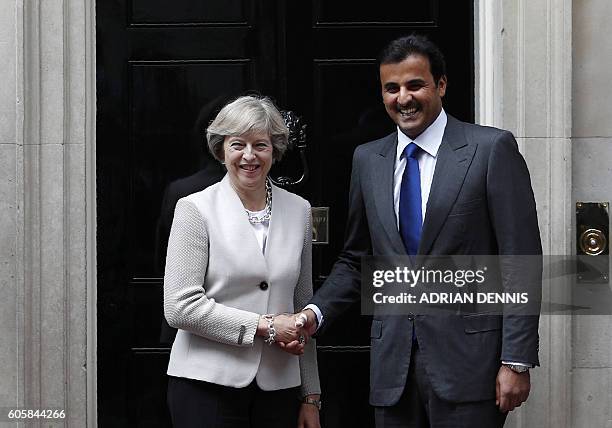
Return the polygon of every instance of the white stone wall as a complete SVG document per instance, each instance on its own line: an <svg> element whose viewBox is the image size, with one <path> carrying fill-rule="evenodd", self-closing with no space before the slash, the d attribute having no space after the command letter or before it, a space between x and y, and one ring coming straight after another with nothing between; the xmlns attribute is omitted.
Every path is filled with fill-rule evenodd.
<svg viewBox="0 0 612 428"><path fill-rule="evenodd" d="M573 201L601 201L612 202L612 123L612 40L607 30L612 19L612 3L608 0L575 0L573 8L573 82L572 99L573 137L572 141ZM612 316L574 316L573 353L573 427L601 427L612 428Z"/></svg>
<svg viewBox="0 0 612 428"><path fill-rule="evenodd" d="M530 168L537 204L545 254L574 254L574 209L576 201L612 201L612 88L609 75L612 68L612 38L607 36L606 29L612 17L612 3L608 0L503 0L499 2L479 0L477 4L479 40L478 97L480 121L513 130ZM542 317L540 332L542 368L532 371L532 393L528 402L510 415L506 427L612 427L612 316L575 316L555 315ZM544 287L544 300L555 300L557 289Z"/></svg>
<svg viewBox="0 0 612 428"><path fill-rule="evenodd" d="M477 18L477 91L478 119L480 123L493 125L512 131L529 166L537 204L539 223L544 253L552 255L571 254L571 221L573 210L571 202L571 164L572 4L572 0L478 0L476 4ZM509 416L506 427L571 427L571 317L560 315L541 316L540 331L540 355L541 367L531 371L532 388L529 400ZM543 292L544 301L563 301L557 288L544 286Z"/></svg>
<svg viewBox="0 0 612 428"><path fill-rule="evenodd" d="M72 0L8 0L0 2L0 130L0 300L0 407L55 408L65 410L67 416L63 426L87 427L88 388L87 365L88 294L92 291L93 248L92 201L95 171L88 171L92 164L95 96L93 60L93 2Z"/></svg>
<svg viewBox="0 0 612 428"><path fill-rule="evenodd" d="M0 2L0 59L0 74L3 82L0 86L0 251L0 362L0 380L0 406L10 406L17 405L18 375L21 363L18 357L18 304L22 299L17 285L18 266L17 251L20 244L17 232L18 222L17 176L16 169L21 150L17 145L17 119L18 113L17 94L19 85L16 73L16 62L15 5L10 2Z"/></svg>

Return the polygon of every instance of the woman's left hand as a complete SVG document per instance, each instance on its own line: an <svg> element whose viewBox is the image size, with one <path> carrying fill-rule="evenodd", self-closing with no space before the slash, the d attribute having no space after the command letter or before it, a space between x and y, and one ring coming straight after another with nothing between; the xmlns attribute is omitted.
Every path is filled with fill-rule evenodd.
<svg viewBox="0 0 612 428"><path fill-rule="evenodd" d="M296 340L289 343L277 342L275 343L283 350L291 354L300 356L304 354L304 344L297 340Z"/></svg>
<svg viewBox="0 0 612 428"><path fill-rule="evenodd" d="M314 405L310 404L302 403L300 408L298 420L298 428L321 428L319 416L319 410Z"/></svg>

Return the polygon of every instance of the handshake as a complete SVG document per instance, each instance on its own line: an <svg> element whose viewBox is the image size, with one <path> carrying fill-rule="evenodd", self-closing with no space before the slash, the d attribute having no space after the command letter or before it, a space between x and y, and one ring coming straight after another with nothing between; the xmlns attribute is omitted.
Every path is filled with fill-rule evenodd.
<svg viewBox="0 0 612 428"><path fill-rule="evenodd" d="M294 314L282 314L274 315L268 314L260 317L257 329L257 335L263 337L265 342L269 345L275 344L285 351L295 355L303 355L305 345L310 337L317 330L317 321L314 313L310 308Z"/></svg>

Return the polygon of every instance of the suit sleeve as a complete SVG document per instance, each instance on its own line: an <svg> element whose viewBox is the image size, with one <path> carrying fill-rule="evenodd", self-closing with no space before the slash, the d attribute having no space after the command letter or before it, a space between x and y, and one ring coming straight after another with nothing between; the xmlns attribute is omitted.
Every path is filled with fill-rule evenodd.
<svg viewBox="0 0 612 428"><path fill-rule="evenodd" d="M371 242L367 217L363 198L361 177L362 171L362 165L365 161L365 154L359 146L354 152L349 195L349 205L344 247L328 278L314 296L310 303L317 305L322 313L324 321L317 334L323 333L330 323L345 311L355 302L360 299L361 273L361 258L371 254Z"/></svg>
<svg viewBox="0 0 612 428"><path fill-rule="evenodd" d="M306 304L313 294L312 275L312 233L310 204L306 203L304 211L305 233L303 246L300 263L300 273L294 294L294 308L303 308ZM304 354L299 357L299 361L301 378L301 395L302 397L312 394L320 394L321 390L319 380L316 349L316 340L312 337L305 346Z"/></svg>
<svg viewBox="0 0 612 428"><path fill-rule="evenodd" d="M195 206L184 198L177 203L168 244L164 280L164 314L170 326L188 331L208 339L235 346L252 346L259 319L258 314L222 305L207 297L205 289L205 278L208 262L208 238L205 221Z"/></svg>
<svg viewBox="0 0 612 428"><path fill-rule="evenodd" d="M542 252L535 200L527 166L511 133L505 132L498 135L491 150L487 174L487 196L490 218L493 226L498 247L503 291L513 293L527 292L529 301L525 304L509 304L504 306L503 321L503 338L501 360L539 365L538 356L539 343L538 332L542 274Z"/></svg>

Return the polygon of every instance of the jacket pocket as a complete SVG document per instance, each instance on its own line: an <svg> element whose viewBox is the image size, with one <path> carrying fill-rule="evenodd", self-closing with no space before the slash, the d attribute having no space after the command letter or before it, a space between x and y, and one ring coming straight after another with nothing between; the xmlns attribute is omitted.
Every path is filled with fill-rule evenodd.
<svg viewBox="0 0 612 428"><path fill-rule="evenodd" d="M371 330L370 337L373 339L379 339L382 335L382 321L378 320L372 320Z"/></svg>
<svg viewBox="0 0 612 428"><path fill-rule="evenodd" d="M458 216L470 214L477 210L483 203L484 199L479 197L478 199L468 200L470 201L456 203L452 208L448 216Z"/></svg>
<svg viewBox="0 0 612 428"><path fill-rule="evenodd" d="M465 332L469 334L490 331L501 330L502 326L502 315L476 314L473 315L463 315L464 328Z"/></svg>

